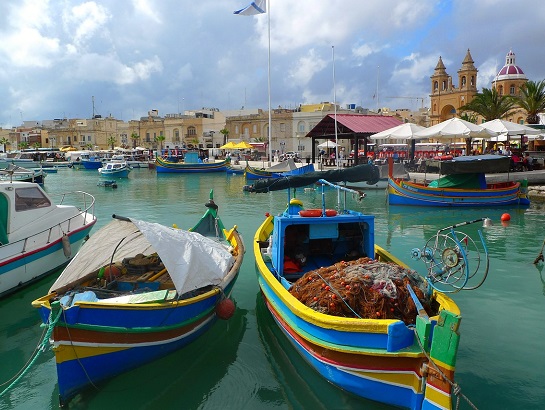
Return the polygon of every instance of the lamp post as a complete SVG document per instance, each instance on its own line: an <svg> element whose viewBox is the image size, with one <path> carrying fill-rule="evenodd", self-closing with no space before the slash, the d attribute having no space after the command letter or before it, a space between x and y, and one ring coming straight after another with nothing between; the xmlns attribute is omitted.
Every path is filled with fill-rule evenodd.
<svg viewBox="0 0 545 410"><path fill-rule="evenodd" d="M281 153L283 156L284 152L285 144L287 144L283 141L280 142L281 149Z"/></svg>

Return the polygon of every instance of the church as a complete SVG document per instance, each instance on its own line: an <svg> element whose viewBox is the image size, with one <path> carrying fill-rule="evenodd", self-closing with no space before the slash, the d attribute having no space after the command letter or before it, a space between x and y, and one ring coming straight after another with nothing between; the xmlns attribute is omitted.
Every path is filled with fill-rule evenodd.
<svg viewBox="0 0 545 410"><path fill-rule="evenodd" d="M430 114L430 125L434 125L446 120L460 115L459 108L472 100L479 91L477 87L477 79L478 71L475 66L469 48L458 72L458 88L453 83L452 77L447 73L446 68L440 56L431 79L431 90L430 99L431 103ZM516 65L515 52L509 51L506 56L505 64L498 72L490 86L485 88L495 88L500 95L518 95L522 85L528 81L522 69ZM525 124L526 112L521 109L515 111L504 119L516 123ZM479 119L478 123L483 123L484 119Z"/></svg>

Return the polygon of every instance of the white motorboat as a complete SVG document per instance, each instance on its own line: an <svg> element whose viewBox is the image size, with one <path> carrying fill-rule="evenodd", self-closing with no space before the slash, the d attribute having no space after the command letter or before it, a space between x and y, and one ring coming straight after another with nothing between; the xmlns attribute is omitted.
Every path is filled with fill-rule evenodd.
<svg viewBox="0 0 545 410"><path fill-rule="evenodd" d="M74 257L95 224L94 206L95 200L93 196L81 191L62 194L56 203L36 182L0 182L0 298L44 276L58 271Z"/></svg>

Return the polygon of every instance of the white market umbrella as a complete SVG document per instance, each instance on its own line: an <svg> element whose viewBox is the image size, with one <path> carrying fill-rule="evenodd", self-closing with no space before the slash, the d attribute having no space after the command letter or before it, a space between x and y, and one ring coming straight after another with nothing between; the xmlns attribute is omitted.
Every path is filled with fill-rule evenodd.
<svg viewBox="0 0 545 410"><path fill-rule="evenodd" d="M526 135L538 135L541 131L525 125L512 122L500 119L495 119L490 121L480 124L480 126L496 133L500 134L504 134L505 136Z"/></svg>
<svg viewBox="0 0 545 410"><path fill-rule="evenodd" d="M459 138L481 138L488 139L498 134L497 133L472 123L459 118L452 118L418 132L415 133L415 138L433 138L439 140Z"/></svg>
<svg viewBox="0 0 545 410"><path fill-rule="evenodd" d="M333 148L337 147L337 144L334 142L329 140L325 142L318 145L318 148Z"/></svg>
<svg viewBox="0 0 545 410"><path fill-rule="evenodd" d="M427 128L413 123L405 123L369 136L373 140L386 139L414 139L414 134Z"/></svg>

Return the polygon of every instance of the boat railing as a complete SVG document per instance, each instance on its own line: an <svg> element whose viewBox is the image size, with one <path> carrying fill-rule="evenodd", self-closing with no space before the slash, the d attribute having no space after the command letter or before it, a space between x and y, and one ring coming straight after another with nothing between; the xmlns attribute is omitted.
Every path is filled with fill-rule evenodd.
<svg viewBox="0 0 545 410"><path fill-rule="evenodd" d="M94 211L95 200L94 196L88 193L81 191L74 191L70 192L53 195L55 197L60 197L60 199L57 203L64 206L65 200L71 205L79 199L83 205L82 207L78 207L80 213L66 220L61 222L68 222L68 231L72 230L71 229L70 225L73 220L79 216L84 215L82 227L89 223L87 220L87 215L92 215L93 222L96 219Z"/></svg>

